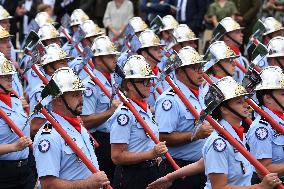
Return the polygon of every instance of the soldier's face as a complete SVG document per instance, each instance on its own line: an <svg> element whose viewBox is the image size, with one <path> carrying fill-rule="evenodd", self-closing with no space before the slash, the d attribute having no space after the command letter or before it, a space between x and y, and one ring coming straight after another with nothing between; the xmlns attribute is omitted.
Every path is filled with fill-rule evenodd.
<svg viewBox="0 0 284 189"><path fill-rule="evenodd" d="M268 62L269 66L277 66L281 68L282 70L284 67L284 57L278 57L276 58L268 58Z"/></svg>
<svg viewBox="0 0 284 189"><path fill-rule="evenodd" d="M2 38L4 39L0 39L0 52L2 52L5 56L7 59L11 59L11 47L10 38Z"/></svg>
<svg viewBox="0 0 284 189"><path fill-rule="evenodd" d="M72 110L76 111L77 115L80 115L82 112L83 102L83 98L82 91L71 91L73 92L68 92L63 94L63 96L69 106Z"/></svg>
<svg viewBox="0 0 284 189"><path fill-rule="evenodd" d="M274 90L272 93L279 103L284 107L284 90ZM275 102L274 99L270 98L269 103L270 101L270 106L275 110L282 112L283 112L282 108L278 105L279 104Z"/></svg>
<svg viewBox="0 0 284 189"><path fill-rule="evenodd" d="M151 79L137 79L133 81L136 86L141 93L146 97L149 97L150 95L150 90L152 83L153 85L153 80ZM130 90L135 91L135 94L136 92L138 97L139 94L138 93L132 84L132 83L129 82L130 86L131 84Z"/></svg>
<svg viewBox="0 0 284 189"><path fill-rule="evenodd" d="M56 70L60 68L68 67L68 64L66 60L60 60L49 64L44 67L44 72L45 70L46 74L51 75L49 76L53 75Z"/></svg>
<svg viewBox="0 0 284 189"><path fill-rule="evenodd" d="M4 28L5 28L5 31L6 29L9 33L10 31L10 20L9 19L5 19L0 21L0 25Z"/></svg>
<svg viewBox="0 0 284 189"><path fill-rule="evenodd" d="M104 64L111 70L114 71L116 66L116 55L104 55L106 56L101 56L101 60L102 59ZM109 72L109 70L107 69L104 71Z"/></svg>
<svg viewBox="0 0 284 189"><path fill-rule="evenodd" d="M190 65L185 67L185 72L186 70L187 75L194 83L196 85L200 86L202 84L203 80L203 76L202 65L200 64L193 64L195 65ZM186 79L188 78L184 77L185 80L188 80Z"/></svg>
<svg viewBox="0 0 284 189"><path fill-rule="evenodd" d="M53 43L55 43L59 45L60 46L61 46L61 42L59 38L52 38L54 39L50 39L44 40L45 45L47 46Z"/></svg>
<svg viewBox="0 0 284 189"><path fill-rule="evenodd" d="M171 32L172 34L172 30L165 30L167 31L162 31L161 34L162 34L162 38L166 41L170 41L172 37Z"/></svg>
<svg viewBox="0 0 284 189"><path fill-rule="evenodd" d="M242 97L238 97L231 100L229 100L228 105L230 107L242 116L247 117L248 117L250 113L249 112L249 105L246 103L245 98L244 96L240 96ZM236 117L238 116L231 112L229 112L231 111L227 109L226 111L229 115L230 113L232 117Z"/></svg>
<svg viewBox="0 0 284 189"><path fill-rule="evenodd" d="M13 75L2 75L4 76L0 76L0 82L1 84L6 90L11 91L12 89L12 85Z"/></svg>
<svg viewBox="0 0 284 189"><path fill-rule="evenodd" d="M162 48L160 46L156 46L154 47L149 47L148 49L151 54L158 60L160 61L162 57ZM148 57L148 59L153 59L150 57Z"/></svg>
<svg viewBox="0 0 284 189"><path fill-rule="evenodd" d="M239 43L242 44L243 42L243 34L241 30L234 30L236 31L229 32L228 35ZM230 40L232 39L227 39ZM234 43L233 40L232 42Z"/></svg>
<svg viewBox="0 0 284 189"><path fill-rule="evenodd" d="M198 46L197 45L198 41L194 40L189 40L191 41L186 41L181 43L182 47L190 46L191 47L195 49L197 49Z"/></svg>
<svg viewBox="0 0 284 189"><path fill-rule="evenodd" d="M235 59L223 59L225 60L220 60L219 64L231 75L229 76L233 76L234 75L235 67ZM228 74L224 73L223 74L219 74L222 76L226 76ZM219 69L219 72L224 72L223 70ZM218 73L216 74L219 75Z"/></svg>

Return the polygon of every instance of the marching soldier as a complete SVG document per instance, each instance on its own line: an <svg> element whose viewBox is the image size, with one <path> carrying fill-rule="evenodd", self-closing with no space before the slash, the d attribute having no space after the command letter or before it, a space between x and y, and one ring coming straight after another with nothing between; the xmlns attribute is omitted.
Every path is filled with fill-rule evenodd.
<svg viewBox="0 0 284 189"><path fill-rule="evenodd" d="M4 29L10 33L10 28L11 24L10 23L10 19L12 19L13 18L6 9L4 9L1 5L0 10L0 24ZM11 45L11 56L12 60L16 61L17 60L16 57L16 53L14 48L12 44Z"/></svg>
<svg viewBox="0 0 284 189"><path fill-rule="evenodd" d="M45 74L45 77L49 80L50 78L58 68L68 67L67 61L71 59L71 57L68 57L66 52L56 44L54 43L45 47L46 54L42 57L41 58L40 65L43 69ZM44 86L42 85L36 87L36 89L32 91L30 97L29 95L30 107L31 107L30 111L33 112L35 106L41 99L41 92ZM31 121L31 136L34 136L45 121L46 120L39 116L35 116Z"/></svg>
<svg viewBox="0 0 284 189"><path fill-rule="evenodd" d="M276 37L272 39L271 39L268 45L268 50L267 61L269 66L279 66L283 71L284 67L284 37Z"/></svg>
<svg viewBox="0 0 284 189"><path fill-rule="evenodd" d="M252 166L244 156L238 151L220 134L216 131L213 131L204 144L202 152L204 158L195 163L188 165L153 182L147 189L152 189L156 188L163 189L169 188L171 184L174 180L183 176L192 175L200 172L205 169L206 177L207 175L206 189L215 188L221 189L230 188L242 189L251 188L271 189L283 182L278 178L276 173L271 173L265 176L260 184L251 185L251 179L253 171ZM218 120L221 125L240 143L244 145L243 133L238 131L242 118L240 118L249 116L248 105L245 101L245 96L248 95L247 91L231 77L227 76L217 81L213 89L217 87L224 97L221 103L222 104L216 103L215 107L211 107L213 110L212 117ZM212 102L216 100L216 90L209 89L207 102ZM263 136L261 132L260 136Z"/></svg>
<svg viewBox="0 0 284 189"><path fill-rule="evenodd" d="M39 131L35 137L33 147L37 170L40 182L42 188L94 188L98 189L108 184L109 184L108 178L103 171L94 174L86 167L71 148L67 144L60 134L47 122ZM56 71L52 77L52 79L61 92L58 96L54 96L51 102L52 106L51 114L58 122L70 137L72 137L74 141L82 151L98 170L99 167L96 156L87 131L82 125L78 117L76 116L81 115L83 103L83 92L85 89L82 82L78 76L74 74L73 70L69 68L61 68Z"/></svg>
<svg viewBox="0 0 284 189"><path fill-rule="evenodd" d="M79 25L83 23L85 21L90 19L88 15L81 9L75 9L72 13L70 17L70 28L72 32L72 34L76 34L74 33L77 32ZM69 54L71 57L75 57L79 56L79 52L77 52L77 49L73 47L70 51Z"/></svg>
<svg viewBox="0 0 284 189"><path fill-rule="evenodd" d="M281 23L278 21L273 17L268 17L263 21L264 27L265 25L266 30L262 37L263 41L263 42L266 46L272 38L280 36L284 37L284 29Z"/></svg>
<svg viewBox="0 0 284 189"><path fill-rule="evenodd" d="M160 32L161 39L161 43L166 46L167 46L173 41L172 36L172 34L173 30L177 28L179 24L178 23L175 18L171 15L167 15L162 18L162 21L164 25L164 27L160 28L159 32Z"/></svg>
<svg viewBox="0 0 284 189"><path fill-rule="evenodd" d="M168 87L167 83L166 83L162 81L158 81L160 78L161 74L158 66L161 61L162 57L162 47L165 46L161 44L160 40L156 34L151 30L150 31L149 29L142 32L139 37L139 42L140 40L141 45L137 53L143 56L149 64L150 65L153 72L157 77L159 79L154 79L153 87L151 87L151 94L147 99L147 103L152 107L153 107L156 100L159 95L159 93L154 88L159 87L163 90L167 89ZM141 96L143 97L142 93Z"/></svg>
<svg viewBox="0 0 284 189"><path fill-rule="evenodd" d="M135 117L128 108L121 104L114 114L108 121L111 126L111 136L110 140L111 146L111 155L113 162L117 165L114 177L114 188L119 189L145 189L148 184L158 178L159 174L158 169L157 158L167 152L167 148L164 141L156 145L148 136L144 129L137 121ZM157 138L159 134L157 125L148 105L144 99L150 95L151 79L156 77L153 73L150 66L146 61L142 55L132 55L126 62L123 70L125 74L125 78L122 83L123 90L127 93L127 97L135 108L144 119Z"/></svg>
<svg viewBox="0 0 284 189"><path fill-rule="evenodd" d="M0 52L4 54L4 55L7 59L12 61L11 58L11 47L12 47L10 39L12 37L7 30L5 30L1 25L0 27ZM21 83L19 79L18 74L14 74L13 76L13 80L12 85L13 83L13 88L16 92L18 96L23 97L23 89ZM24 99L25 98L21 98L22 102Z"/></svg>
<svg viewBox="0 0 284 189"><path fill-rule="evenodd" d="M284 136L274 130L271 126L265 119L258 115L252 124L246 136L247 142L250 148L250 152L266 167L269 171L277 173L281 180L283 181L284 159L283 144L284 146ZM262 107L264 111L268 113L275 121L279 123L283 126L284 124L284 100L283 96L284 86L284 77L283 70L278 67L271 66L264 69L261 73L262 82L255 89L257 98L259 103ZM252 182L255 183L259 183L260 181L256 173L255 172Z"/></svg>
<svg viewBox="0 0 284 189"><path fill-rule="evenodd" d="M179 24L177 28L173 30L173 36L176 41L172 44L170 44L170 47L174 50L178 52L179 52L180 49L184 47L189 46L195 49L197 49L198 45L198 40L199 40L190 28L185 24Z"/></svg>
<svg viewBox="0 0 284 189"><path fill-rule="evenodd" d="M241 26L234 20L230 17L226 17L220 21L213 33L213 37L214 41L219 40L224 41L228 47L229 46L235 53L235 54L239 56L237 60L242 66L247 67L247 61L245 57L241 55L240 48L243 43L243 32L242 34L243 27L239 27ZM234 79L239 82L243 81L244 73L237 67L235 70Z"/></svg>
<svg viewBox="0 0 284 189"><path fill-rule="evenodd" d="M251 179L253 171L252 166L244 156L238 151L221 135L214 131L208 138L203 147L203 155L207 179L206 188L222 188L236 186L236 188L249 188L253 187L266 188L272 188L280 183L281 183L276 174L271 174L268 178L264 179L262 183L257 186L251 186ZM227 76L217 81L215 85L222 93L224 97L221 103L215 107L211 115L215 119L240 143L244 146L244 135L240 126L243 117L249 117L248 105L245 101L245 96L248 95L247 91L231 77ZM209 94L212 100L216 100L216 97L213 92L209 89Z"/></svg>
<svg viewBox="0 0 284 189"><path fill-rule="evenodd" d="M202 156L202 152L201 150L205 141L204 139L210 135L213 130L210 125L206 124L203 125L195 137L193 139L193 134L195 119L180 99L172 89L167 89L157 100L155 106L155 113L159 127L160 137L161 141L166 141L169 148L169 152L180 167L182 167L199 160ZM199 97L199 88L203 82L202 73L202 67L205 61L201 57L192 47L185 47L180 50L178 54L182 62L182 63L175 71L177 79L176 84L199 113L202 110L201 101ZM205 181L205 177L204 173L200 173L200 174L184 179L177 180L172 187L174 189L185 188L200 189L204 187ZM171 165L164 159L160 165L161 170L165 170L164 175L173 171Z"/></svg>
<svg viewBox="0 0 284 189"><path fill-rule="evenodd" d="M99 28L97 24L96 24L91 20L86 20L79 26L82 30L83 31L85 36L84 37L80 42L81 43L83 48L91 47L94 40L97 37L104 34L104 32ZM80 77L83 81L86 77L88 77L87 73L83 71L82 66L83 57L81 56L77 56L75 59L70 62L69 63L69 67L73 69ZM89 65L87 65L90 69L91 69Z"/></svg>
<svg viewBox="0 0 284 189"><path fill-rule="evenodd" d="M13 90L12 89L12 85L13 75L17 73L14 67L10 61L6 59L2 53L0 53L0 81L1 85L0 92L0 107L15 124L19 129L23 131L25 137L19 138L16 134L4 120L2 117L0 120L0 130L1 128L0 137L0 181L0 188L11 189L18 188L29 189L33 189L35 185L35 179L33 175L32 171L29 166L30 163L28 159L29 154L29 150L27 147L33 143L29 137L30 135L30 126L27 124L26 126L27 116L24 111L24 107L20 99L19 99L9 91Z"/></svg>
<svg viewBox="0 0 284 189"><path fill-rule="evenodd" d="M110 143L110 129L111 125L106 122L112 115L120 103L120 101L113 99L109 99L107 95L103 91L100 87L93 82L90 77L84 80L86 90L84 93L84 104L82 114L82 119L86 128L89 130L93 137L97 140L100 145L96 150L96 154L100 163L101 170L104 170L108 176L111 182L112 181L114 170L114 165L111 160ZM107 36L98 36L94 41L92 46L92 50L94 54L93 63L94 61L95 69L92 71L109 92L111 95L113 92L113 73L116 66L116 57L119 52L116 49L114 45Z"/></svg>

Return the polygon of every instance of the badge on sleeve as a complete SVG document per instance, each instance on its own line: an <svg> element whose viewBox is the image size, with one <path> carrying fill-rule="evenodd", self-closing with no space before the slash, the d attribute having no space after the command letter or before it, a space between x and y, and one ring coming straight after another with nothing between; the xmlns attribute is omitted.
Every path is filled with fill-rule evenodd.
<svg viewBox="0 0 284 189"><path fill-rule="evenodd" d="M44 139L45 140L41 140L38 146L39 151L43 153L47 152L50 148L50 142L48 140Z"/></svg>
<svg viewBox="0 0 284 189"><path fill-rule="evenodd" d="M220 138L216 139L215 139L213 143L213 147L215 151L220 152L224 151L225 150L227 145L224 139Z"/></svg>
<svg viewBox="0 0 284 189"><path fill-rule="evenodd" d="M119 125L123 126L127 125L129 121L129 117L125 114L121 114L117 117L117 121Z"/></svg>
<svg viewBox="0 0 284 189"><path fill-rule="evenodd" d="M40 90L39 92L36 92L35 95L35 100L38 102L42 100L41 94Z"/></svg>
<svg viewBox="0 0 284 189"><path fill-rule="evenodd" d="M256 137L260 140L265 140L268 136L268 130L264 127L260 127L256 129L255 133Z"/></svg>
<svg viewBox="0 0 284 189"><path fill-rule="evenodd" d="M86 97L90 97L93 93L93 90L89 87L86 87L85 92L84 90L84 94Z"/></svg>
<svg viewBox="0 0 284 189"><path fill-rule="evenodd" d="M36 73L32 70L31 71L31 75L34 77L38 77Z"/></svg>
<svg viewBox="0 0 284 189"><path fill-rule="evenodd" d="M162 106L163 110L167 111L171 109L172 107L172 102L169 100L165 100L162 104Z"/></svg>

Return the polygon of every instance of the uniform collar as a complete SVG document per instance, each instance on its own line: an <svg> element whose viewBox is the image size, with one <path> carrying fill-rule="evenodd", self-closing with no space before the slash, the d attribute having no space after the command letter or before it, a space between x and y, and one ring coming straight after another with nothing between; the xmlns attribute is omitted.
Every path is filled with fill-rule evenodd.
<svg viewBox="0 0 284 189"><path fill-rule="evenodd" d="M0 97L1 101L11 108L12 108L12 105L11 92L6 93L2 92L0 92Z"/></svg>
<svg viewBox="0 0 284 189"><path fill-rule="evenodd" d="M108 80L104 75L104 74L96 69L94 69L93 72L96 77L98 77L98 78L102 83L107 85L110 86L111 86L111 84Z"/></svg>
<svg viewBox="0 0 284 189"><path fill-rule="evenodd" d="M281 124L281 126L284 126L284 120L283 120L274 113L268 108L264 106L262 106L263 110L269 114L274 120Z"/></svg>
<svg viewBox="0 0 284 189"><path fill-rule="evenodd" d="M238 55L242 54L240 52L240 48L238 46L231 44L229 45L228 46Z"/></svg>
<svg viewBox="0 0 284 189"><path fill-rule="evenodd" d="M77 118L79 117L73 117L75 118L67 116L61 114L61 113L54 111L54 113L55 113L61 117L65 120L71 125L80 133L81 133L81 124L80 119Z"/></svg>
<svg viewBox="0 0 284 189"><path fill-rule="evenodd" d="M191 97L197 100L198 101L199 101L198 99L190 89L180 81L179 81L177 78L176 83L179 88L185 95L189 100L188 96L189 97Z"/></svg>
<svg viewBox="0 0 284 189"><path fill-rule="evenodd" d="M148 114L150 110L149 107L147 107L147 111L146 111L139 105L134 101L131 99L129 99L131 103L135 108L138 112L142 112ZM148 106L148 104L146 105Z"/></svg>
<svg viewBox="0 0 284 189"><path fill-rule="evenodd" d="M236 132L233 128L226 120L222 119L220 122L220 123L233 137L239 141L241 141L243 144L243 139L242 141Z"/></svg>

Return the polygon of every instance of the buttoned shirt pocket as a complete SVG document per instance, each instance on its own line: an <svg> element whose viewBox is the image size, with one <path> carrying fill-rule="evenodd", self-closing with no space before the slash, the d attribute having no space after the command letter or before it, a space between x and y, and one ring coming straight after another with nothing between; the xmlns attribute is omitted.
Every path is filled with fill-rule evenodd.
<svg viewBox="0 0 284 189"><path fill-rule="evenodd" d="M76 154L65 141L64 147L63 145L64 156L67 158L71 158L75 160L79 160L79 159ZM78 142L75 141L78 139L73 138L73 142L74 140L79 148L80 148L83 153L85 152L83 150L84 146L82 143Z"/></svg>
<svg viewBox="0 0 284 189"><path fill-rule="evenodd" d="M239 177L239 176L244 175L250 173L250 172L249 168L250 170L249 162L244 158L240 152L236 152L238 153L235 153L233 159L233 164L232 162L230 170L234 172L235 175Z"/></svg>
<svg viewBox="0 0 284 189"><path fill-rule="evenodd" d="M141 139L141 140L145 140L149 139L148 135L144 129L141 125L142 124L137 123L134 131L136 136L137 137Z"/></svg>
<svg viewBox="0 0 284 189"><path fill-rule="evenodd" d="M277 161L279 159L283 159L284 153L284 136L278 136L276 137L272 140L273 144L272 151L273 149L273 159Z"/></svg>

